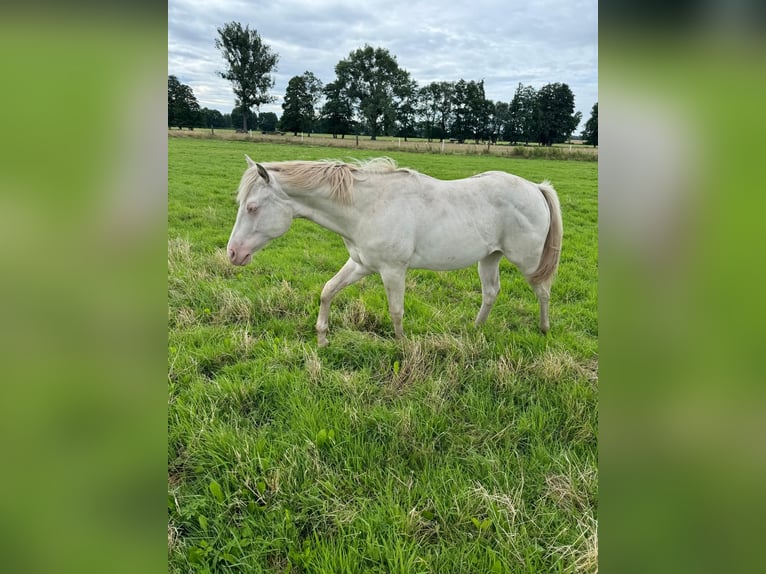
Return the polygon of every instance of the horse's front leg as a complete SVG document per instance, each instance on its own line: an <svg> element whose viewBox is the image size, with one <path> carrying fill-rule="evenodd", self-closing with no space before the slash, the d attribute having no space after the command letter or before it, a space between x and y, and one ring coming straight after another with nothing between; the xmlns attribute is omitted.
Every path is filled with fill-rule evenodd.
<svg viewBox="0 0 766 574"><path fill-rule="evenodd" d="M328 330L330 305L333 299L338 292L347 286L352 284L371 273L367 268L349 259L335 276L326 283L321 293L319 314L316 326L319 347L326 346L328 342L326 335Z"/></svg>
<svg viewBox="0 0 766 574"><path fill-rule="evenodd" d="M390 267L381 270L380 274L386 291L389 307L389 311L393 324L395 336L398 338L403 338L404 334L402 322L403 318L406 267Z"/></svg>

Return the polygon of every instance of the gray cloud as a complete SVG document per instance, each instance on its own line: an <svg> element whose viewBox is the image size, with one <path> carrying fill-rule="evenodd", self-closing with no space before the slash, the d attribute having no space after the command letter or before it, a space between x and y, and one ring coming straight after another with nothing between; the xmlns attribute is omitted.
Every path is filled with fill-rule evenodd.
<svg viewBox="0 0 766 574"><path fill-rule="evenodd" d="M261 111L273 111L281 115L281 98L290 78L309 70L326 83L335 79L334 66L364 44L388 49L421 86L433 81L484 80L487 97L496 101L510 101L519 82L539 87L550 82L566 82L575 94L575 102L585 121L598 97L597 0L546 0L531 2L500 0L480 0L451 4L429 0L369 0L365 2L338 0L281 0L277 2L170 0L168 4L168 72L193 88L201 106L230 112L235 102L230 84L215 74L223 69L223 59L214 44L218 28L228 21L238 21L258 30L264 40L280 56L273 94L279 98L276 103L261 107Z"/></svg>

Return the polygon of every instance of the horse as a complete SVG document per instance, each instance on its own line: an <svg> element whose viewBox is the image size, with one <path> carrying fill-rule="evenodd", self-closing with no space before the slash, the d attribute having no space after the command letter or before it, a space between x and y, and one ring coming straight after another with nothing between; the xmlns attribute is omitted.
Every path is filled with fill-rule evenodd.
<svg viewBox="0 0 766 574"><path fill-rule="evenodd" d="M406 270L412 268L442 271L459 269L477 263L483 301L474 323L478 326L485 322L500 290L499 263L504 256L520 270L539 300L539 329L546 335L550 329L549 314L550 289L559 263L563 232L561 211L558 195L548 180L537 184L503 171L489 171L463 179L445 181L399 166L390 158L377 158L363 162L319 161L289 161L257 163L245 154L247 165L237 192L238 213L226 248L231 265L248 265L253 255L270 241L286 233L295 218L305 218L342 236L350 258L322 288L316 329L319 347L327 345L330 304L339 291L368 275L378 272L384 285L395 336L402 339Z"/></svg>

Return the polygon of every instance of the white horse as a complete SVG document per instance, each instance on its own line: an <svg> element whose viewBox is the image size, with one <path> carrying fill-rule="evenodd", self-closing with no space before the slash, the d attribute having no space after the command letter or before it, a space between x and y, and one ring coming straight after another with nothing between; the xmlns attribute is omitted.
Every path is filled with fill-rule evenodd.
<svg viewBox="0 0 766 574"><path fill-rule="evenodd" d="M294 218L306 218L342 236L349 254L348 262L323 287L316 329L320 346L326 345L331 300L341 289L372 273L379 273L383 281L396 338L402 337L406 269L455 270L477 262L482 288L482 304L475 322L477 326L485 321L499 292L499 263L503 255L520 269L538 297L540 309L540 329L546 334L550 328L548 312L551 284L559 262L563 228L558 196L548 181L537 184L504 172L493 171L454 181L442 181L409 169L400 169L390 158L381 158L362 163L292 161L258 164L245 155L248 166L242 177L237 197L239 208L227 248L229 259L233 265L247 265L254 253L288 230Z"/></svg>

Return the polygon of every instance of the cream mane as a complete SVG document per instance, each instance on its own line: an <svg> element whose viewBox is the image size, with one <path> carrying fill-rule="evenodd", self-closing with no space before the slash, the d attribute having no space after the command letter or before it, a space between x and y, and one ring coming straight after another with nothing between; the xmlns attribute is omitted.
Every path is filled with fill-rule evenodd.
<svg viewBox="0 0 766 574"><path fill-rule="evenodd" d="M351 163L334 160L312 161L293 161L275 162L263 164L268 171L276 175L281 184L304 190L314 190L324 188L329 188L328 197L337 202L347 204L352 202L354 181L367 175L393 173L413 173L412 170L398 167L395 161L388 157L380 157L367 160L355 160ZM253 167L247 170L243 176L237 199L239 203L246 197L252 185L259 177L257 168Z"/></svg>

